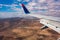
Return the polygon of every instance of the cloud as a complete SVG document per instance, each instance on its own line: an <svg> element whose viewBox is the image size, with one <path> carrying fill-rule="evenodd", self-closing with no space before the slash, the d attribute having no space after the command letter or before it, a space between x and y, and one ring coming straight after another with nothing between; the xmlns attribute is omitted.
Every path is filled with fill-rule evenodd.
<svg viewBox="0 0 60 40"><path fill-rule="evenodd" d="M2 4L0 4L0 8L2 8Z"/></svg>
<svg viewBox="0 0 60 40"><path fill-rule="evenodd" d="M38 2L42 3L47 1L45 0L39 0Z"/></svg>
<svg viewBox="0 0 60 40"><path fill-rule="evenodd" d="M29 2L31 0L25 0L23 1Z"/></svg>
<svg viewBox="0 0 60 40"><path fill-rule="evenodd" d="M23 0L16 0L20 2Z"/></svg>
<svg viewBox="0 0 60 40"><path fill-rule="evenodd" d="M16 1L23 2L28 2L32 0L18 0Z"/></svg>
<svg viewBox="0 0 60 40"><path fill-rule="evenodd" d="M27 4L29 5L27 5L29 10L32 12L35 13L40 13L38 14L42 15L40 14L45 15L53 16L60 17L60 11L59 6L60 8L60 3L59 2L55 2L52 0L47 0L49 1L45 0L45 1L40 0L40 3L39 0L35 1L37 0L31 0L33 1ZM34 11L32 11L32 10L33 10Z"/></svg>
<svg viewBox="0 0 60 40"><path fill-rule="evenodd" d="M56 10L54 9L58 7L53 6L56 5L57 6L58 5L59 7L60 4L58 3L53 2L53 0L27 0L21 1L23 0L16 0L20 2L22 1L23 2L29 2L26 4L25 5L29 11L33 13L37 13L45 15L53 15L57 16L60 15L60 11L58 10ZM7 13L9 12L5 13L1 12L3 13L1 14L2 16L1 15L0 17L2 17L4 16L2 15L6 16L4 14L8 15L5 17L11 17L15 16L13 17L20 16L18 17L23 16L21 15L25 16L27 15L23 14L25 12L23 10L20 3L18 6L17 4L13 4L11 5L4 5L7 6L11 7L12 10L16 10L18 12L13 12ZM3 4L0 4L0 8L2 5ZM21 8L18 8L20 5ZM17 5L18 7L16 7ZM58 8L58 9L59 9L60 8ZM9 16L10 15L12 16Z"/></svg>
<svg viewBox="0 0 60 40"><path fill-rule="evenodd" d="M23 17L25 14L21 12L0 12L0 18L5 18L16 17Z"/></svg>
<svg viewBox="0 0 60 40"><path fill-rule="evenodd" d="M33 0L27 4L27 7L31 12L35 12L36 13L37 12L38 13L42 12L42 13L44 12L47 11L48 8L47 8L46 0ZM41 10L44 9L45 11ZM40 2L39 1L40 1ZM36 12L35 11L36 11Z"/></svg>

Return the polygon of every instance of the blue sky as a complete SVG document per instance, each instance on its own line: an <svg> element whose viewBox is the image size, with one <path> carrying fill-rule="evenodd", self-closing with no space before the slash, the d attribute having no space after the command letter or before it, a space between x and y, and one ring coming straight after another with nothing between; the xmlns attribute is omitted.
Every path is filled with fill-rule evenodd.
<svg viewBox="0 0 60 40"><path fill-rule="evenodd" d="M14 1L14 0L0 0L0 4L5 4L10 5L15 2Z"/></svg>
<svg viewBox="0 0 60 40"><path fill-rule="evenodd" d="M15 12L17 10L10 9L13 7L11 7L12 4L16 4L17 6L14 7L19 8L22 6L18 5L19 4L24 3L25 4L29 3L25 1L26 2L22 2L25 0L21 0L20 2L16 0L0 0L0 5L1 3L0 8L0 12ZM7 4L8 6L6 6ZM9 5L10 5L10 6L9 6Z"/></svg>
<svg viewBox="0 0 60 40"><path fill-rule="evenodd" d="M40 7L40 2L37 2L42 0L0 0L0 12L17 12L18 10L15 10L15 9L18 9L18 8L21 9L22 8L21 5L23 3L24 5L27 5L29 8L28 9L33 10L33 13L34 11L39 11L40 10L40 11L44 11L44 12L47 11L45 9L41 9L41 10L39 8ZM44 5L48 5L46 3L42 4L44 6ZM35 5L35 4L38 4L38 5ZM13 9L13 8L15 8ZM43 0L44 1L44 0ZM30 3L31 3L31 4ZM29 6L30 6L30 7ZM34 8L33 8L34 7ZM34 9L34 10L33 9Z"/></svg>
<svg viewBox="0 0 60 40"><path fill-rule="evenodd" d="M58 10L60 10L59 6L60 8L59 3L60 5L60 0L0 0L0 18L3 17L13 17L11 16L16 17L18 16L19 17L23 15L24 16L26 16L22 13L24 13L23 8L22 10L21 3L22 3L26 6L31 13L35 13L47 15L49 14L50 15L55 15L56 17L56 13L59 17L60 15L60 11ZM52 13L54 14L51 14Z"/></svg>

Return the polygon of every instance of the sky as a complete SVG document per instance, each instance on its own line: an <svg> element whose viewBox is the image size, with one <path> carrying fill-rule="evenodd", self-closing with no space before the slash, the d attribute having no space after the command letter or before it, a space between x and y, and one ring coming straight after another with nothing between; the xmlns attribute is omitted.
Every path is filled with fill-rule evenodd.
<svg viewBox="0 0 60 40"><path fill-rule="evenodd" d="M24 12L21 5L23 3L28 9L31 13L36 13L44 15L50 15L54 16L52 15L56 16L60 16L60 0L0 0L0 18L4 18L13 17L17 17L26 16L24 13Z"/></svg>

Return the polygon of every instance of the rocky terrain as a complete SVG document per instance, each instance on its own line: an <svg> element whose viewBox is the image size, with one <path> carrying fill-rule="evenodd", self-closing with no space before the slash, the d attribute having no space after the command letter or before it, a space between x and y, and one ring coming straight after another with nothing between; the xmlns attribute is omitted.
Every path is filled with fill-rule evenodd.
<svg viewBox="0 0 60 40"><path fill-rule="evenodd" d="M8 18L4 19L0 19L0 40L58 40L56 39L60 38L60 34L59 34L51 29L50 28L43 30L41 30L41 28L43 25L38 22L40 21L36 21L39 19L31 19L17 18Z"/></svg>

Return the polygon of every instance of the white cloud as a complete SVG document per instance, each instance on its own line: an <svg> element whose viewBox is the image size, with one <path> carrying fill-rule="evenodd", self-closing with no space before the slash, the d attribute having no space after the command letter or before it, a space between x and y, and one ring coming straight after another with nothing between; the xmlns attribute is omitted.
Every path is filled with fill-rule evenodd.
<svg viewBox="0 0 60 40"><path fill-rule="evenodd" d="M25 0L23 1L29 2L31 0Z"/></svg>
<svg viewBox="0 0 60 40"><path fill-rule="evenodd" d="M14 7L19 5L15 4L12 4L11 6L15 6Z"/></svg>
<svg viewBox="0 0 60 40"><path fill-rule="evenodd" d="M0 4L1 7L3 5L1 4Z"/></svg>
<svg viewBox="0 0 60 40"><path fill-rule="evenodd" d="M20 0L16 0L20 2L22 1L23 2L29 2L31 0L22 0L24 1Z"/></svg>
<svg viewBox="0 0 60 40"><path fill-rule="evenodd" d="M20 2L23 0L16 0Z"/></svg>
<svg viewBox="0 0 60 40"><path fill-rule="evenodd" d="M56 3L51 3L52 0L48 0L47 2L46 0L33 0L26 5L25 5L28 9L30 12L33 12L33 13L40 13L40 9L48 9L47 11L49 11L46 14L53 15L51 14L52 13L56 15L57 12L59 11L56 12L53 9L51 9L54 5L57 5L58 3L56 4ZM19 6L15 4L10 5L11 6L11 9L16 10L18 12L14 13L13 12L11 14L8 13L8 14L6 14L7 16L6 17L11 17L11 16L22 16L23 15L23 16L26 14L23 14L24 12L22 8L17 8L15 6ZM41 6L43 3L45 3L45 2L49 4L48 6L45 6L45 5L44 6ZM0 15L1 18L1 15L2 15L2 17L5 16L4 13ZM27 2L31 0L23 0ZM5 6L9 6L9 5L5 5ZM18 0L18 1L21 1L21 0ZM38 11L35 11L35 10L38 10ZM51 11L54 11L54 12L51 12ZM21 4L19 4L21 6ZM60 14L60 12L58 14ZM32 10L34 10L32 11ZM45 13L43 12L45 14ZM41 3L42 3L42 4ZM1 5L2 6L2 5ZM49 9L48 9L49 8ZM10 15L10 16L9 16Z"/></svg>
<svg viewBox="0 0 60 40"><path fill-rule="evenodd" d="M0 8L2 8L2 6L4 5L0 4Z"/></svg>
<svg viewBox="0 0 60 40"><path fill-rule="evenodd" d="M47 0L39 0L38 2L42 3L46 1Z"/></svg>
<svg viewBox="0 0 60 40"><path fill-rule="evenodd" d="M49 9L45 6L41 6L41 3L38 1L41 1L43 3L47 0L32 0L32 2L29 2L27 6L29 10L36 10L45 9Z"/></svg>
<svg viewBox="0 0 60 40"><path fill-rule="evenodd" d="M15 17L22 17L22 15L25 15L21 12L0 12L0 18L4 18Z"/></svg>
<svg viewBox="0 0 60 40"><path fill-rule="evenodd" d="M37 13L41 13L39 12L40 10L41 9L48 9L46 10L47 12L43 14L46 15L44 14L48 15L53 15L50 13L53 13L56 17L56 15L60 14L60 12L59 12L53 8L55 8L54 4L55 5L57 5L55 6L60 5L59 3L56 3L51 0L39 0L35 1L37 0L32 0L32 2L28 3L27 8L32 11L31 12L33 12L32 10L38 10L39 10ZM47 6L43 3L48 3L48 5ZM51 11L52 9L53 11L54 12ZM35 13L37 12L34 11ZM43 6L41 6L42 4ZM43 5L43 4L44 4L45 5ZM57 11L57 12L56 13L56 11ZM57 13L58 13L59 14L57 14Z"/></svg>

